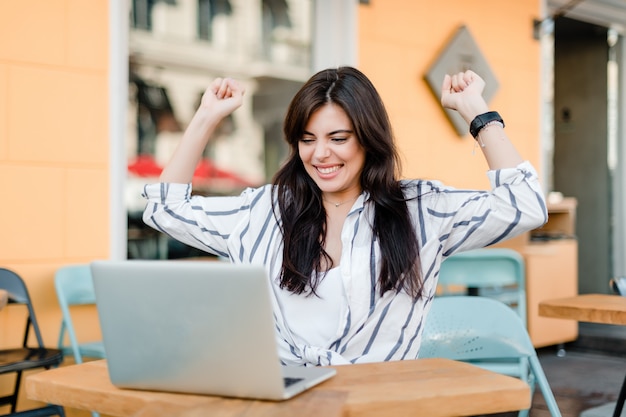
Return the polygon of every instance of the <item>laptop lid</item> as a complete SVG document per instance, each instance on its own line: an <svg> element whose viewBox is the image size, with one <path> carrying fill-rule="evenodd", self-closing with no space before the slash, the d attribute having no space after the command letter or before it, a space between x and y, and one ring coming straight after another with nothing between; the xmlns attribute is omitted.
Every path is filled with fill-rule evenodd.
<svg viewBox="0 0 626 417"><path fill-rule="evenodd" d="M127 261L96 261L91 263L97 306L106 354L110 379L117 387L276 400L286 399L334 375L335 369L318 367L285 367L280 365L268 281L263 266L232 264L225 262L131 260ZM285 378L298 380L286 388Z"/></svg>

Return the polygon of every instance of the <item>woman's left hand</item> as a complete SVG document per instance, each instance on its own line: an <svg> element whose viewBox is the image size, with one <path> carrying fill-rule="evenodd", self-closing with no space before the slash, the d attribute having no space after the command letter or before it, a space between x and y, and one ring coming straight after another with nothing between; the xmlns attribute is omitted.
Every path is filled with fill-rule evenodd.
<svg viewBox="0 0 626 417"><path fill-rule="evenodd" d="M446 74L443 82L441 100L442 105L446 108L457 110L466 121L470 123L476 115L487 112L488 107L482 95L485 85L484 80L470 69L466 71L451 75Z"/></svg>

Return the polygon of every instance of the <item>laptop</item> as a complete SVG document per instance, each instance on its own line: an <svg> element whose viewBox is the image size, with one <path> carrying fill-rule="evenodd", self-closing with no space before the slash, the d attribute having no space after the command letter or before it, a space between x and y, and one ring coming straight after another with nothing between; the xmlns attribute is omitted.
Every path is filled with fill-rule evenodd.
<svg viewBox="0 0 626 417"><path fill-rule="evenodd" d="M163 391L270 400L285 400L335 375L334 368L282 366L279 361L269 284L263 266L234 264L216 261L110 260L91 262L97 307L111 382L120 388Z"/></svg>

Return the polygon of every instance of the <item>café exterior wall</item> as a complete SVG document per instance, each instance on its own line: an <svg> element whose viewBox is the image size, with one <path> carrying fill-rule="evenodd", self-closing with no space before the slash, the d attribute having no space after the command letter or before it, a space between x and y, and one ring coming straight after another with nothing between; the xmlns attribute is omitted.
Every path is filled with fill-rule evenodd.
<svg viewBox="0 0 626 417"><path fill-rule="evenodd" d="M490 103L491 109L499 111L505 120L507 133L524 158L532 162L536 168L540 168L540 44L533 38L532 21L540 15L540 0L524 0L509 2L486 0L468 2L463 0L448 0L444 2L393 0L372 0L367 4L360 5L358 20L359 67L373 80L387 106L403 161L403 176L411 178L435 178L457 187L485 188L489 186L485 173L488 167L469 133L462 137L457 134L425 80L425 74L460 26L465 25L471 34L499 82L499 88Z"/></svg>
<svg viewBox="0 0 626 417"><path fill-rule="evenodd" d="M62 265L88 262L94 259L109 257L109 165L108 86L108 0L22 0L0 2L0 189L2 193L2 214L0 218L0 266L15 271L24 278L29 289L46 344L56 346L61 314L54 289L54 271ZM22 326L15 323L21 315L16 308L8 307L0 311L0 348L19 344ZM97 338L98 329L85 312L85 318Z"/></svg>

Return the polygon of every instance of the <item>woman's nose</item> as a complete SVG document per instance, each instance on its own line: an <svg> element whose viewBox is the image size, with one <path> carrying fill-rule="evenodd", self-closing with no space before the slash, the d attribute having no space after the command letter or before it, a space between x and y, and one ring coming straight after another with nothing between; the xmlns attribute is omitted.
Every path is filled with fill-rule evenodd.
<svg viewBox="0 0 626 417"><path fill-rule="evenodd" d="M323 159L329 156L330 154L330 149L326 141L322 140L318 140L315 147L314 154L315 158L319 160Z"/></svg>

